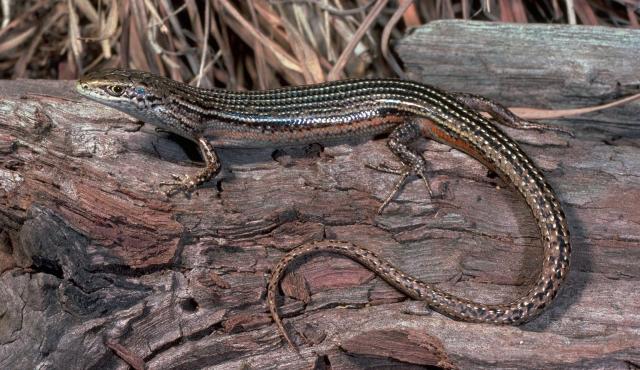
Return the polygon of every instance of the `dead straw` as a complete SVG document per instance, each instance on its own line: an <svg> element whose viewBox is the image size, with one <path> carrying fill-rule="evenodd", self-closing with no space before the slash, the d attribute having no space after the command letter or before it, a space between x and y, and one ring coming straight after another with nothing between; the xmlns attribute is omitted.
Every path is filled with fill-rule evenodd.
<svg viewBox="0 0 640 370"><path fill-rule="evenodd" d="M513 0L451 0L429 1L397 0L261 0L243 1L221 0L186 0L182 2L166 0L71 0L54 2L42 0L0 0L0 78L74 78L88 71L116 66L146 70L205 87L218 86L236 89L263 89L292 84L311 83L349 77L402 76L402 68L395 58L392 45L409 29L436 19L453 18L515 22L575 23L579 24L639 28L640 3L636 0L543 0L535 1Z"/></svg>

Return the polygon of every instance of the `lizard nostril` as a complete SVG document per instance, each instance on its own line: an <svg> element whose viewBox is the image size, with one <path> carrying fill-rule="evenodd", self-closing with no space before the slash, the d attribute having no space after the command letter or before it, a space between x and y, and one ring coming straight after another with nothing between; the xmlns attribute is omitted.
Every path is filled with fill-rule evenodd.
<svg viewBox="0 0 640 370"><path fill-rule="evenodd" d="M85 90L88 89L88 85L87 84L83 84L81 85L83 90L84 88Z"/></svg>

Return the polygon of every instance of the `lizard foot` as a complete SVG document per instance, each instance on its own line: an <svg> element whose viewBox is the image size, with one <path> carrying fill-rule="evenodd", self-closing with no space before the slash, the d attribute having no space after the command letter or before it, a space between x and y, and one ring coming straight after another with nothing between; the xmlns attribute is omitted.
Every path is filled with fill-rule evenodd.
<svg viewBox="0 0 640 370"><path fill-rule="evenodd" d="M412 168L408 166L404 166L399 168L395 168L384 163L377 165L367 164L364 166L385 173L396 174L400 177L389 194L387 196L379 208L377 213L380 214L397 194L403 186L409 175L415 175L422 179L424 183L430 198L434 197L433 195L430 184L426 175L424 166L418 163Z"/></svg>

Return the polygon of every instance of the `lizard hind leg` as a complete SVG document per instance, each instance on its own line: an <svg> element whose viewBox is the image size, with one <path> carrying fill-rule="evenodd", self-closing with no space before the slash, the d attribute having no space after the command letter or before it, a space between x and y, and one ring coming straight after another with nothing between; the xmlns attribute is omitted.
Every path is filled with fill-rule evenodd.
<svg viewBox="0 0 640 370"><path fill-rule="evenodd" d="M486 112L499 124L516 129L523 130L548 130L562 132L574 137L573 133L563 128L537 122L531 122L518 116L506 107L499 103L483 96L472 94L455 92L457 93L450 93L455 99L473 109L479 111Z"/></svg>
<svg viewBox="0 0 640 370"><path fill-rule="evenodd" d="M367 165L367 167L383 172L395 174L400 176L398 180L379 208L378 215L382 212L404 185L408 176L413 174L419 176L423 180L430 197L432 197L432 193L430 184L426 175L427 164L423 157L414 149L410 148L409 144L421 136L421 130L419 124L415 122L406 122L396 127L391 133L387 142L387 146L398 158L402 165L398 168L393 168L385 164L375 165Z"/></svg>

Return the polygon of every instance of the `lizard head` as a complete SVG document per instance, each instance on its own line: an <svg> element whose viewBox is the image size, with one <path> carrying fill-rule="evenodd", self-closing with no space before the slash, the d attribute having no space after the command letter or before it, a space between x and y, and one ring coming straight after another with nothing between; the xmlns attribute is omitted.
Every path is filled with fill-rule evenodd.
<svg viewBox="0 0 640 370"><path fill-rule="evenodd" d="M163 120L159 115L163 105L159 104L166 92L162 87L162 82L166 79L146 72L120 69L110 69L87 74L76 82L76 91L83 96L124 112L140 120L163 127Z"/></svg>
<svg viewBox="0 0 640 370"><path fill-rule="evenodd" d="M76 82L76 90L82 95L110 106L121 104L132 99L137 99L144 98L145 93L144 88L137 92L136 85L144 80L141 78L136 79L134 75L138 77L143 77L144 72L131 71L115 69L93 72L88 74Z"/></svg>

